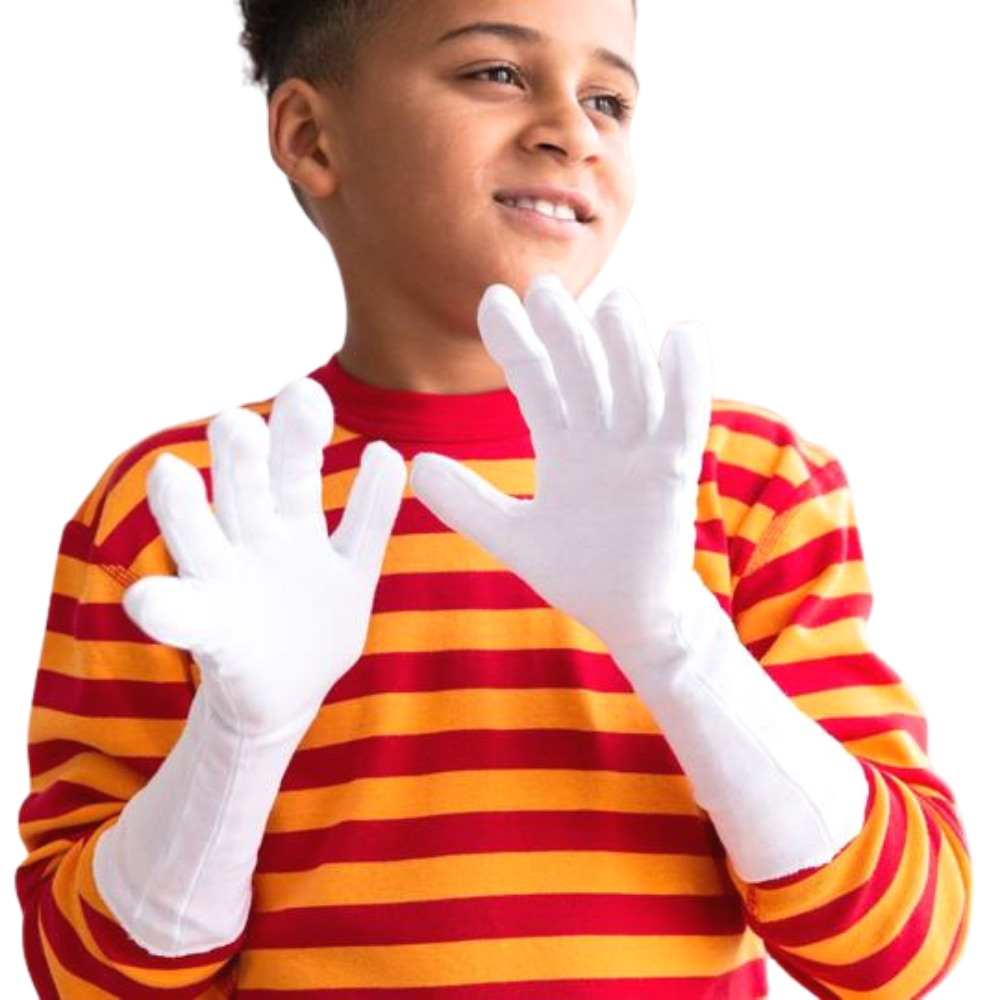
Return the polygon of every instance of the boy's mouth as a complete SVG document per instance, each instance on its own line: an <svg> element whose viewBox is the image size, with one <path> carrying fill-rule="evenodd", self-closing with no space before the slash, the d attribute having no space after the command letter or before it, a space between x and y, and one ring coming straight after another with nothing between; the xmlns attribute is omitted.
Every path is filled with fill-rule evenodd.
<svg viewBox="0 0 1000 1000"><path fill-rule="evenodd" d="M494 201L513 209L529 210L545 217L562 222L588 225L595 217L588 199L581 193L546 185L534 186L495 192Z"/></svg>

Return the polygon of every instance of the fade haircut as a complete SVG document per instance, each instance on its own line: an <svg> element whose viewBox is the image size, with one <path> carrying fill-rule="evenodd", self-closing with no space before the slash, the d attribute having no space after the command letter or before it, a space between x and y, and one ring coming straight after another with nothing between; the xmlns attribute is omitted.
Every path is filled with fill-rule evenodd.
<svg viewBox="0 0 1000 1000"><path fill-rule="evenodd" d="M239 41L252 61L246 76L247 82L264 87L268 103L276 89L289 78L300 78L317 88L326 85L349 91L354 83L359 49L400 0L239 0L244 24ZM312 222L317 224L307 200L294 182L288 181L300 206ZM633 11L637 16L637 0L632 0Z"/></svg>

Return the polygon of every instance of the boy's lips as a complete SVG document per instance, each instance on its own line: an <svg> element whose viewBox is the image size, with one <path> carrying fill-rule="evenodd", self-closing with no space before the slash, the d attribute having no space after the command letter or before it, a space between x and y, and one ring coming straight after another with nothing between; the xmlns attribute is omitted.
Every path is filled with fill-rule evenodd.
<svg viewBox="0 0 1000 1000"><path fill-rule="evenodd" d="M550 216L529 207L519 207L506 204L497 199L496 203L505 217L514 225L523 230L527 230L537 235L559 239L573 239L584 234L589 223L570 219L563 219Z"/></svg>
<svg viewBox="0 0 1000 1000"><path fill-rule="evenodd" d="M534 184L499 190L494 195L494 200L502 203L502 199L524 199L543 200L558 205L569 205L575 212L578 224L588 224L596 217L590 199L580 191L546 184Z"/></svg>

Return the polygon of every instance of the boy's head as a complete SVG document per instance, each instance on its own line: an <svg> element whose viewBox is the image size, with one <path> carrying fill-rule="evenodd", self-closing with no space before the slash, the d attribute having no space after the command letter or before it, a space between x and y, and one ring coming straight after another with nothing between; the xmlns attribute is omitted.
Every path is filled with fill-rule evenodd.
<svg viewBox="0 0 1000 1000"><path fill-rule="evenodd" d="M571 291L578 295L603 267L632 208L634 177L629 140L630 120L639 89L629 67L634 61L636 0L250 0L241 0L246 23L241 41L252 57L252 80L267 87L271 154L290 180L301 205L332 246L349 300L386 294L408 297L435 291L442 316L466 327L485 286L501 281L523 294L531 278L544 271L557 272ZM586 221L547 223L535 213L506 207L499 198L541 184L584 196ZM468 31L474 25L513 25Z"/></svg>

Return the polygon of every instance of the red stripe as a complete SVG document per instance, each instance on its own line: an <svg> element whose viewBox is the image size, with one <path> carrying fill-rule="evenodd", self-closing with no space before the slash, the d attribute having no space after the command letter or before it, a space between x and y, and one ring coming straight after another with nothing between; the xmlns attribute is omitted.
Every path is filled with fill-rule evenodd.
<svg viewBox="0 0 1000 1000"><path fill-rule="evenodd" d="M142 500L129 510L110 531L100 545L92 561L107 565L127 567L131 566L143 550L159 536L160 532L158 524L152 514L144 492ZM207 474L202 470L203 480Z"/></svg>
<svg viewBox="0 0 1000 1000"><path fill-rule="evenodd" d="M194 694L192 686L182 682L166 682L82 679L45 670L38 670L34 701L37 706L94 717L186 720Z"/></svg>
<svg viewBox="0 0 1000 1000"><path fill-rule="evenodd" d="M74 520L67 523L64 528L59 547L59 555L73 558L84 561L88 559L93 542L94 528Z"/></svg>
<svg viewBox="0 0 1000 1000"><path fill-rule="evenodd" d="M481 609L504 609L511 610L550 606L513 572L501 570L497 571L397 574L380 577L376 588L373 607L373 613L418 610Z"/></svg>
<svg viewBox="0 0 1000 1000"><path fill-rule="evenodd" d="M50 599L46 627L47 631L68 635L73 635L78 605L76 599L53 592Z"/></svg>
<svg viewBox="0 0 1000 1000"><path fill-rule="evenodd" d="M796 488L792 483L779 475L765 476L739 465L720 461L716 464L718 470L717 491L720 497L736 500L749 506L761 501L775 511L792 500Z"/></svg>
<svg viewBox="0 0 1000 1000"><path fill-rule="evenodd" d="M645 978L637 979L573 979L476 984L435 987L314 989L288 991L280 989L239 989L239 1000L668 1000L749 1000L767 996L765 962L761 959L747 963L732 972L710 977Z"/></svg>
<svg viewBox="0 0 1000 1000"><path fill-rule="evenodd" d="M168 448L172 445L177 445L206 440L207 425L211 417L206 417L201 422L197 422L190 426L169 428L151 435L136 444L123 455L107 481L106 495L110 495L131 469L155 451Z"/></svg>
<svg viewBox="0 0 1000 1000"><path fill-rule="evenodd" d="M393 820L356 821L331 819L331 826L325 829L265 834L258 861L257 872L305 871L330 862L397 860L464 854L488 854L503 850L517 852L591 850L722 856L722 848L712 825L701 817L588 811L507 811L452 814Z"/></svg>
<svg viewBox="0 0 1000 1000"><path fill-rule="evenodd" d="M744 933L747 924L739 899L732 896L702 896L575 893L511 895L410 902L304 908L254 914L246 948L364 947L537 936L604 935L734 935Z"/></svg>
<svg viewBox="0 0 1000 1000"><path fill-rule="evenodd" d="M743 614L762 600L795 590L813 581L826 569L832 565L861 559L860 543L855 527L838 527L783 555L773 558L749 576L738 581L733 597L736 614Z"/></svg>
<svg viewBox="0 0 1000 1000"><path fill-rule="evenodd" d="M332 688L325 701L329 704L374 694L491 688L510 690L548 688L562 688L614 693L630 693L633 689L608 653L593 653L572 649L517 649L513 650L454 650L450 651L365 654Z"/></svg>
<svg viewBox="0 0 1000 1000"><path fill-rule="evenodd" d="M77 755L97 752L92 745L70 740L51 740L30 743L28 748L30 767L30 773L34 776L61 764ZM152 756L116 756L116 762L135 771L141 776L148 779L162 763L163 758ZM81 767L90 766L81 763Z"/></svg>
<svg viewBox="0 0 1000 1000"><path fill-rule="evenodd" d="M784 691L791 696L857 686L870 686L875 687L898 684L901 678L879 657L870 651L856 654L847 654L784 662L766 665L767 672Z"/></svg>
<svg viewBox="0 0 1000 1000"><path fill-rule="evenodd" d="M314 749L301 749L295 754L281 784L284 790L325 787L364 778L435 774L447 771L485 771L499 769L559 769L671 775L683 773L666 740L660 735L626 734L564 730L496 730L461 730L410 736L372 737Z"/></svg>
<svg viewBox="0 0 1000 1000"><path fill-rule="evenodd" d="M38 921L39 899L41 893L47 890L41 876L45 864L37 864L30 867L18 869L15 877L17 893L23 914L22 935L23 950L27 967L33 984L40 1000L61 1000L49 970L42 944Z"/></svg>
<svg viewBox="0 0 1000 1000"><path fill-rule="evenodd" d="M755 436L776 445L798 447L799 440L788 423L776 414L770 417L761 414L739 410L722 409L713 404L711 425L724 427L736 432Z"/></svg>
<svg viewBox="0 0 1000 1000"><path fill-rule="evenodd" d="M888 713L877 717L845 718L824 718L821 723L823 727L840 741L858 740L898 731L906 732L926 751L926 741L927 727L926 720L920 716L898 713Z"/></svg>
<svg viewBox="0 0 1000 1000"><path fill-rule="evenodd" d="M877 952L846 965L835 965L816 962L797 957L796 964L802 971L839 987L861 991L872 991L884 985L901 972L923 945L930 927L936 891L935 883L940 849L940 834L935 826L923 825L921 829L908 831L908 836L917 837L928 835L930 852L923 893L900 933L887 945Z"/></svg>
<svg viewBox="0 0 1000 1000"><path fill-rule="evenodd" d="M809 628L817 628L846 619L854 618L867 619L871 611L872 599L870 594L862 593L828 597L812 594L806 596L798 606L790 619L789 624Z"/></svg>
<svg viewBox="0 0 1000 1000"><path fill-rule="evenodd" d="M21 822L35 822L53 818L90 805L107 803L112 800L105 793L75 782L58 780L49 785L42 791L29 795L22 805L20 813Z"/></svg>

